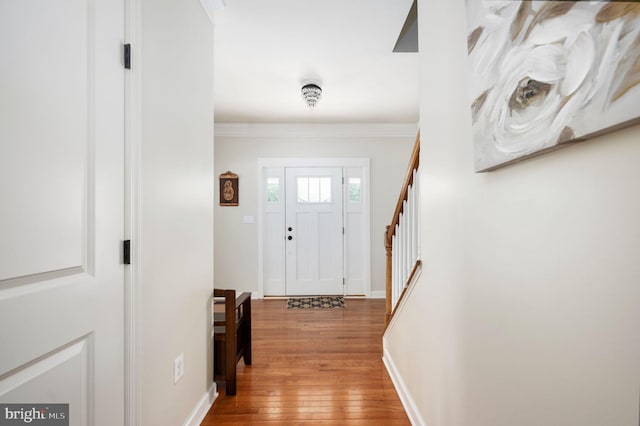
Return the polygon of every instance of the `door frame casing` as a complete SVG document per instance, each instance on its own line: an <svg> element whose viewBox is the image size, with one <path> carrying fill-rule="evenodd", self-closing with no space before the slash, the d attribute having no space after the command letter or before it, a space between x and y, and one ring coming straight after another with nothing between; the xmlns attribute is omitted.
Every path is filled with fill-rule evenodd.
<svg viewBox="0 0 640 426"><path fill-rule="evenodd" d="M131 59L131 69L125 69L125 120L124 125L125 151L124 226L124 238L131 241L130 252L130 264L125 266L125 289L124 293L125 329L124 355L125 359L125 411L124 426L133 426L141 424L141 352L140 348L141 332L141 298L139 285L141 281L139 264L141 232L140 221L141 202L142 108L142 71L141 67L142 33L142 0L125 0L125 26L124 43L130 43L133 48Z"/></svg>
<svg viewBox="0 0 640 426"><path fill-rule="evenodd" d="M252 294L254 298L264 298L264 210L265 186L263 182L265 168L319 167L354 168L361 168L363 183L363 230L363 261L364 283L364 297L371 297L371 269L370 236L371 232L370 225L370 158L258 158L257 183L258 219L258 292ZM344 216L346 211L346 206L343 210L343 223L346 223ZM347 267L348 259L345 258L343 268ZM345 286L345 294L348 294L348 282ZM346 248L343 254L346 258L347 254ZM345 226L345 233L350 232Z"/></svg>

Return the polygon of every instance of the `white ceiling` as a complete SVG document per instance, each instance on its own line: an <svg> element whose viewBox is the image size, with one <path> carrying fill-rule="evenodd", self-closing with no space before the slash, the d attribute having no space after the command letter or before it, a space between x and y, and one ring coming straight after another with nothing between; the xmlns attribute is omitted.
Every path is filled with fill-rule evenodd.
<svg viewBox="0 0 640 426"><path fill-rule="evenodd" d="M413 0L226 0L224 8L215 13L215 122L220 123L416 123L418 119L418 57L416 53L392 53ZM322 86L322 97L315 109L310 110L301 98L300 87L309 81Z"/></svg>

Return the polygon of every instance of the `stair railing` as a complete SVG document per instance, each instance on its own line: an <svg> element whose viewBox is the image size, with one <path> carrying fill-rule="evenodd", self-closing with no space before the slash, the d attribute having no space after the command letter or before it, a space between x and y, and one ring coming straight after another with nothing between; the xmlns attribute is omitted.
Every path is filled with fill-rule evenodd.
<svg viewBox="0 0 640 426"><path fill-rule="evenodd" d="M385 236L386 264L386 320L388 324L406 289L411 282L420 265L420 212L418 168L419 170L420 134L418 133L409 164L396 206L392 220L390 225L386 227Z"/></svg>

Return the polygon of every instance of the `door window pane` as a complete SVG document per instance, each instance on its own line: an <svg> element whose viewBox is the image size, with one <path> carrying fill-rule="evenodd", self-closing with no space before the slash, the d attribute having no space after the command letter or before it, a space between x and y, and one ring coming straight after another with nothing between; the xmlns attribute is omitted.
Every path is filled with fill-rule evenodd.
<svg viewBox="0 0 640 426"><path fill-rule="evenodd" d="M297 177L297 198L298 203L331 203L332 199L331 194L331 177Z"/></svg>
<svg viewBox="0 0 640 426"><path fill-rule="evenodd" d="M320 197L319 202L322 203L331 203L331 178L329 177L324 177L320 178Z"/></svg>
<svg viewBox="0 0 640 426"><path fill-rule="evenodd" d="M280 179L276 177L267 178L267 203L278 203L280 200Z"/></svg>
<svg viewBox="0 0 640 426"><path fill-rule="evenodd" d="M297 177L297 193L298 203L309 203L309 179L306 177Z"/></svg>
<svg viewBox="0 0 640 426"><path fill-rule="evenodd" d="M309 185L308 183L309 189L309 202L316 203L320 202L319 201L319 189L320 191L319 185L320 179L317 177L309 177L311 178L308 178Z"/></svg>
<svg viewBox="0 0 640 426"><path fill-rule="evenodd" d="M361 178L349 178L348 185L348 193L349 201L353 203L357 203L361 201Z"/></svg>

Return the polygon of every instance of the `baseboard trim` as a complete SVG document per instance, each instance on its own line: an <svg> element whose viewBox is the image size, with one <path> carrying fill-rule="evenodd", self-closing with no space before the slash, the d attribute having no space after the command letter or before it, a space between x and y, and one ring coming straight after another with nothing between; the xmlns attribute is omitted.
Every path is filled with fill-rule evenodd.
<svg viewBox="0 0 640 426"><path fill-rule="evenodd" d="M413 399L399 373L391 356L387 351L383 338L383 362L395 388L402 404L412 425L417 425L426 426L426 423L420 414Z"/></svg>
<svg viewBox="0 0 640 426"><path fill-rule="evenodd" d="M371 291L370 298L373 299L385 299L386 297L386 291L382 290L384 291Z"/></svg>
<svg viewBox="0 0 640 426"><path fill-rule="evenodd" d="M215 381L210 388L203 396L198 403L186 421L185 420L184 426L199 426L204 419L209 410L212 406L219 394L218 394Z"/></svg>

